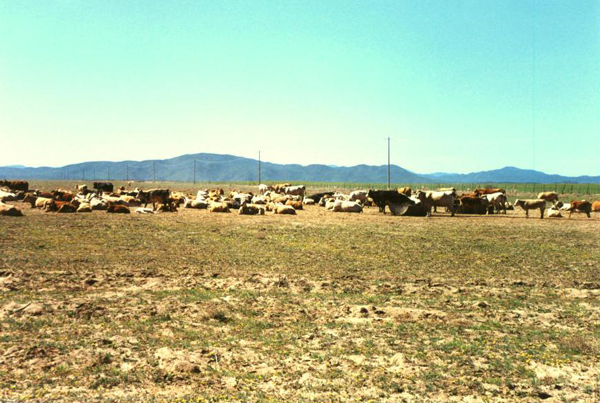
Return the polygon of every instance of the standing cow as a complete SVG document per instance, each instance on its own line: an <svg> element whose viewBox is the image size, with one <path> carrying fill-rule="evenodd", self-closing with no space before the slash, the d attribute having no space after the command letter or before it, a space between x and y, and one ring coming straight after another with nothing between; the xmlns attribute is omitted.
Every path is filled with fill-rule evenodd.
<svg viewBox="0 0 600 403"><path fill-rule="evenodd" d="M547 192L543 192L539 193L537 198L540 199L545 200L548 202L554 203L558 201L559 199L557 192L549 191Z"/></svg>
<svg viewBox="0 0 600 403"><path fill-rule="evenodd" d="M521 200L517 199L514 205L519 206L525 210L526 214L526 218L528 218L528 214L529 210L533 210L538 209L540 210L540 219L544 219L544 211L546 207L546 201L542 199L525 200Z"/></svg>
<svg viewBox="0 0 600 403"><path fill-rule="evenodd" d="M431 209L434 207L445 207L451 212L451 216L454 217L455 215L455 197L453 193L433 191L418 191L416 195L419 200L425 205L428 212L427 216L431 217Z"/></svg>

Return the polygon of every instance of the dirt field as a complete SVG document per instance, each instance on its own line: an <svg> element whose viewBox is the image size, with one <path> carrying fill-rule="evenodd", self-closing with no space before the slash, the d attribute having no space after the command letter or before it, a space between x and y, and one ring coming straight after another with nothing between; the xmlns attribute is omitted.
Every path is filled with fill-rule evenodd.
<svg viewBox="0 0 600 403"><path fill-rule="evenodd" d="M332 213L312 206L294 216L242 216L191 210L153 215L67 214L43 213L18 203L26 217L0 217L0 401L201 402L205 401L316 402L361 401L385 402L462 401L498 401L597 402L600 398L600 214L559 219L525 219L523 211L509 211L508 216L436 216L430 218L382 216L374 207L361 214Z"/></svg>

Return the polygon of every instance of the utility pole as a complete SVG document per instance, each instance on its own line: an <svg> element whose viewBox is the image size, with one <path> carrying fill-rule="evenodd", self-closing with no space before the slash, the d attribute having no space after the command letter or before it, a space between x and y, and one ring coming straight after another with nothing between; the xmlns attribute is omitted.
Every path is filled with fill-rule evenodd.
<svg viewBox="0 0 600 403"><path fill-rule="evenodd" d="M156 182L156 163L154 160L153 165L153 182Z"/></svg>
<svg viewBox="0 0 600 403"><path fill-rule="evenodd" d="M194 159L194 166L193 179L193 183L196 184L196 159Z"/></svg>
<svg viewBox="0 0 600 403"><path fill-rule="evenodd" d="M85 181L85 169L83 169L82 174L82 181Z"/></svg>
<svg viewBox="0 0 600 403"><path fill-rule="evenodd" d="M261 153L259 149L258 162L258 183L260 186L261 182Z"/></svg>
<svg viewBox="0 0 600 403"><path fill-rule="evenodd" d="M129 167L130 166L126 165L126 180L129 181Z"/></svg>
<svg viewBox="0 0 600 403"><path fill-rule="evenodd" d="M388 174L388 191L390 188L391 183L390 165L390 137L388 137Z"/></svg>
<svg viewBox="0 0 600 403"><path fill-rule="evenodd" d="M108 181L110 181L110 166L108 166L107 170L108 174L107 173L108 177Z"/></svg>

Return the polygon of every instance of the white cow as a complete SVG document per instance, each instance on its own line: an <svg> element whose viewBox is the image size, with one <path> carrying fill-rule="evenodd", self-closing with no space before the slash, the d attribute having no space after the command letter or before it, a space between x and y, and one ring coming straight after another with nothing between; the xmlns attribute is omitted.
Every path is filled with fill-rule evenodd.
<svg viewBox="0 0 600 403"><path fill-rule="evenodd" d="M301 196L301 200L305 195L306 191L306 189L304 185L299 185L297 186L289 186L284 189L284 192L286 195Z"/></svg>
<svg viewBox="0 0 600 403"><path fill-rule="evenodd" d="M364 211L362 207L359 203L352 201L345 201L337 200L333 202L332 212L356 212L360 213Z"/></svg>

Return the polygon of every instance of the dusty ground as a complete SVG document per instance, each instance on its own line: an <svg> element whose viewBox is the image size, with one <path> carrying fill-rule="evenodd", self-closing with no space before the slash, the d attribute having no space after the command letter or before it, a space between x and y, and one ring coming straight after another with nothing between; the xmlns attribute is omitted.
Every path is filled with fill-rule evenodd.
<svg viewBox="0 0 600 403"><path fill-rule="evenodd" d="M597 402L600 398L600 215L567 219L525 219L520 210L504 216L452 218L443 214L431 219L381 216L374 207L363 214L329 213L315 206L294 216L250 217L187 209L174 214L117 216L100 212L72 215L45 213L24 206L25 218L0 217L0 399L52 401L380 401L500 401Z"/></svg>

